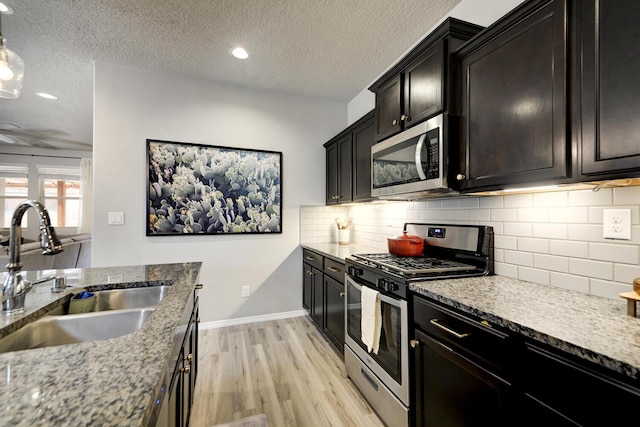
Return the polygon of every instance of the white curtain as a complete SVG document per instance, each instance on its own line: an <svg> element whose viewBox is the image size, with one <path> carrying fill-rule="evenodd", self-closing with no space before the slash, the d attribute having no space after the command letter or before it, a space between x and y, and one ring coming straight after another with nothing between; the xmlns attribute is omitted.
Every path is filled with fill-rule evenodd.
<svg viewBox="0 0 640 427"><path fill-rule="evenodd" d="M81 173L81 194L82 192L80 207L80 214L81 222L78 228L78 233L92 233L92 220L93 214L92 210L93 202L93 174L92 159L86 158L82 158L80 163Z"/></svg>

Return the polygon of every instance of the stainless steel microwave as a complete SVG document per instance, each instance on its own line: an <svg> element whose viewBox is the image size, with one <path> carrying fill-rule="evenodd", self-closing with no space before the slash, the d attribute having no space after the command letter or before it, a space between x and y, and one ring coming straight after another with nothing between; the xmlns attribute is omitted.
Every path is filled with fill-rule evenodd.
<svg viewBox="0 0 640 427"><path fill-rule="evenodd" d="M455 193L447 184L447 172L449 160L447 147L444 145L445 135L444 131L448 117L441 114L372 146L371 151L372 166L371 170L372 196L384 199L402 199L406 200L432 194Z"/></svg>

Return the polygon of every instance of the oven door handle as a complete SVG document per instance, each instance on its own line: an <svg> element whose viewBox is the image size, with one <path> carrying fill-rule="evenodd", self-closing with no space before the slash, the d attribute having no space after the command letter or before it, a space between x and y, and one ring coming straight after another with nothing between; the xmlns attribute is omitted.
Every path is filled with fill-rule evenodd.
<svg viewBox="0 0 640 427"><path fill-rule="evenodd" d="M395 299L387 296L381 293L380 292L378 296L380 300L380 301L388 304L395 307L402 308L401 301ZM347 285L349 285L354 286L360 292L363 285L359 284L349 277L347 277ZM376 288L370 287L374 290Z"/></svg>
<svg viewBox="0 0 640 427"><path fill-rule="evenodd" d="M421 180L426 180L427 178L422 168L421 156L421 152L424 146L426 138L426 134L422 134L420 137L416 146L415 155L415 162L419 176Z"/></svg>

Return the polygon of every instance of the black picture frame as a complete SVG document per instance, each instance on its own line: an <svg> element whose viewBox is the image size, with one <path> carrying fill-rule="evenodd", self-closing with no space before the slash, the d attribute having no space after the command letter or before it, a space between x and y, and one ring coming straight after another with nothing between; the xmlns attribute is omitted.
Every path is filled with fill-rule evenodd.
<svg viewBox="0 0 640 427"><path fill-rule="evenodd" d="M281 192L282 162L282 152L147 139L146 143L148 168L147 175L147 217L146 236L191 235L265 234L282 233L282 196Z"/></svg>

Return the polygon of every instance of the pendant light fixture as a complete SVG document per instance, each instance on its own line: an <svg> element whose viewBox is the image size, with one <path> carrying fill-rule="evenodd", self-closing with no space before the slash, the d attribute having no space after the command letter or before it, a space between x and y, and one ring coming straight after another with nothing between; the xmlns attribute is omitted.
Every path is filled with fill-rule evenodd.
<svg viewBox="0 0 640 427"><path fill-rule="evenodd" d="M5 40L2 35L1 24L1 15L8 12L0 12L0 98L6 98L13 99L19 97L23 82L24 72L24 63L21 57L5 46Z"/></svg>

